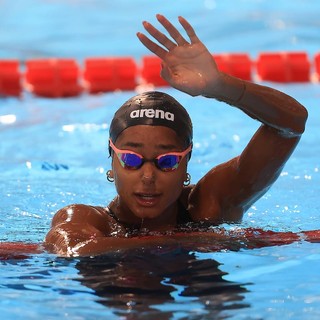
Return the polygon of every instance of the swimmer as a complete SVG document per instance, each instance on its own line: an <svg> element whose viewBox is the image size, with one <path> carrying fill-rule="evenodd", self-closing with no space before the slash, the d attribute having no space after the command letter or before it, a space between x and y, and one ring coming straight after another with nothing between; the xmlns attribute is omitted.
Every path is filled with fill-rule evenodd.
<svg viewBox="0 0 320 320"><path fill-rule="evenodd" d="M188 172L188 161L192 155L193 137L191 120L185 108L171 96L160 92L146 92L133 97L124 103L115 114L110 126L109 151L113 161L107 173L108 180L114 182L117 195L106 208L81 204L73 204L59 210L53 218L51 228L46 237L44 243L47 250L63 256L93 255L123 248L128 248L139 245L160 244L177 240L173 233L191 223L203 223L207 226L217 226L222 223L233 223L240 222L245 212L266 192L279 176L285 164L297 145L304 130L308 112L302 105L290 96L271 88L236 78L219 71L211 53L199 39L191 25L183 18L179 16L179 21L186 33L187 37L182 35L171 22L161 15L157 15L157 20L165 28L167 35L161 32L147 21L142 23L148 35L137 32L137 36L143 45L162 60L161 76L174 88L195 97L200 96L221 101L228 108L232 106L239 109L253 119L259 121L261 125L240 155L211 169L197 184L190 184L190 176ZM149 234L163 234L163 236L147 236L139 243L139 236ZM207 236L218 238L222 235L218 232ZM190 238L193 234L185 234L185 238Z"/></svg>

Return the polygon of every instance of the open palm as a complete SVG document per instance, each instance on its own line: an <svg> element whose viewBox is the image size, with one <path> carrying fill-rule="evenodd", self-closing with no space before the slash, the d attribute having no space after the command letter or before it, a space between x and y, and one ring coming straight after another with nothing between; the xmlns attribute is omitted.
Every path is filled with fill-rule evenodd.
<svg viewBox="0 0 320 320"><path fill-rule="evenodd" d="M143 22L144 27L151 36L158 41L159 44L155 43L142 33L137 33L139 40L152 52L162 59L162 67L161 76L173 87L194 96L199 95L205 95L209 88L213 89L219 78L219 72L212 56L206 47L197 37L191 25L183 18L179 16L179 21L185 30L191 41L187 42L177 29L162 15L157 15L158 20L168 32L174 42L148 22Z"/></svg>

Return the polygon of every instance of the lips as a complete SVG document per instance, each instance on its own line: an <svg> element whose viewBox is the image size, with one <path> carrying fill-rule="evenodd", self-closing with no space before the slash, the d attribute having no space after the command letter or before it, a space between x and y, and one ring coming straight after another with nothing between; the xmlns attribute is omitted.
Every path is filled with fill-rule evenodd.
<svg viewBox="0 0 320 320"><path fill-rule="evenodd" d="M155 206L160 200L160 198L161 194L157 193L135 193L134 195L137 201L141 206L150 207Z"/></svg>

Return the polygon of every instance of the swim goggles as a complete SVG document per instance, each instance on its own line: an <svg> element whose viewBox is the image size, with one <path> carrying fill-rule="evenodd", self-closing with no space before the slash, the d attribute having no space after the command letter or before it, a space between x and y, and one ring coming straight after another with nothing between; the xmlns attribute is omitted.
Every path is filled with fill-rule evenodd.
<svg viewBox="0 0 320 320"><path fill-rule="evenodd" d="M168 172L173 171L177 169L182 159L191 151L192 147L191 145L185 150L181 152L172 152L160 155L153 159L146 159L139 154L129 150L125 150L119 149L114 145L110 138L108 143L117 156L122 167L126 169L132 170L136 170L142 167L145 162L153 162L157 168L164 172Z"/></svg>

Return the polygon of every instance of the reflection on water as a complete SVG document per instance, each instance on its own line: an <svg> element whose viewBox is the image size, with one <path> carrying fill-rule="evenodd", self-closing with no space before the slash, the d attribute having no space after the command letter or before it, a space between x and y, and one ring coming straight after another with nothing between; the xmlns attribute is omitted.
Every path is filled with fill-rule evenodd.
<svg viewBox="0 0 320 320"><path fill-rule="evenodd" d="M113 310L114 314L125 319L151 319L169 319L177 312L195 320L194 316L200 315L214 319L223 319L227 317L227 310L242 309L250 306L242 302L243 295L247 290L245 285L228 281L223 278L226 273L219 269L219 262L211 259L198 259L194 253L180 248L162 248L155 250L140 249L90 258L81 258L76 266L80 273L80 282L89 288L93 289L97 297L97 301Z"/></svg>

